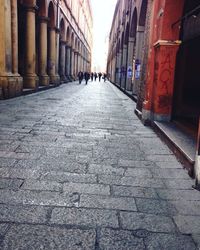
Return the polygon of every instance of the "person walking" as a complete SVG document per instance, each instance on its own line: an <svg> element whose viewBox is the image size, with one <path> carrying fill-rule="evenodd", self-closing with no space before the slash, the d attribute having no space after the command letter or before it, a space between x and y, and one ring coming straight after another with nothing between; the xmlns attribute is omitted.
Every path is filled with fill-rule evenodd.
<svg viewBox="0 0 200 250"><path fill-rule="evenodd" d="M87 71L86 73L85 71L84 76L86 84L87 85L89 78L90 80L90 75Z"/></svg>
<svg viewBox="0 0 200 250"><path fill-rule="evenodd" d="M101 81L102 73L100 72L99 74L98 72L99 82Z"/></svg>
<svg viewBox="0 0 200 250"><path fill-rule="evenodd" d="M91 81L93 81L94 77L94 73L92 71L91 76Z"/></svg>
<svg viewBox="0 0 200 250"><path fill-rule="evenodd" d="M95 82L97 78L97 73L95 71L94 76Z"/></svg>
<svg viewBox="0 0 200 250"><path fill-rule="evenodd" d="M82 81L84 76L82 71L81 70L78 74L79 83L80 85Z"/></svg>
<svg viewBox="0 0 200 250"><path fill-rule="evenodd" d="M104 82L106 82L107 76L107 74L105 72L103 75Z"/></svg>

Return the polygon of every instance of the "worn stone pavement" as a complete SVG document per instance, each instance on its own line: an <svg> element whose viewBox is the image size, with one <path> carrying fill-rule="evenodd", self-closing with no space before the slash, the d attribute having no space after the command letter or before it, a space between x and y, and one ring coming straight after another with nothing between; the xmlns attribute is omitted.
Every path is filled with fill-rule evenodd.
<svg viewBox="0 0 200 250"><path fill-rule="evenodd" d="M134 113L134 103L111 84L100 82L79 85L75 82L51 90L0 102L0 249L21 249L74 250L78 249L115 250L122 250L162 249L176 250L183 249L187 250L200 249L200 192L191 188L194 183L169 149L149 127L144 127Z"/></svg>

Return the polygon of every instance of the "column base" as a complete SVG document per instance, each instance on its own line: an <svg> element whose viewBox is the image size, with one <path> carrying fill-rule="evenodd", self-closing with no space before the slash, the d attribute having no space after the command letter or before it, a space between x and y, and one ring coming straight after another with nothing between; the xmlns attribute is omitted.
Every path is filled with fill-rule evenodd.
<svg viewBox="0 0 200 250"><path fill-rule="evenodd" d="M23 78L24 82L24 86L22 87L32 89L34 90L37 90L39 85L39 78L35 75L31 75L29 76L24 76Z"/></svg>
<svg viewBox="0 0 200 250"><path fill-rule="evenodd" d="M68 80L66 76L65 75L61 75L63 76L60 76L60 79L61 83L67 82Z"/></svg>
<svg viewBox="0 0 200 250"><path fill-rule="evenodd" d="M52 75L48 76L50 77L50 84L52 84L56 86L60 85L60 76L58 75Z"/></svg>
<svg viewBox="0 0 200 250"><path fill-rule="evenodd" d="M22 94L23 84L23 78L18 74L14 75L6 76L0 76L0 99L5 99L14 97L19 96Z"/></svg>
<svg viewBox="0 0 200 250"><path fill-rule="evenodd" d="M39 76L39 85L42 86L49 86L49 76L47 75L41 75L43 76Z"/></svg>

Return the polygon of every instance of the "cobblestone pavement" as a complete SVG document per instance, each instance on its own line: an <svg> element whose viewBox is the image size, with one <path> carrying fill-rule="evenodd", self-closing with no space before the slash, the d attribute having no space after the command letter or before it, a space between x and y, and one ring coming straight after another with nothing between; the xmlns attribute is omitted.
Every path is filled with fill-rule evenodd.
<svg viewBox="0 0 200 250"><path fill-rule="evenodd" d="M176 250L183 249L187 250L200 249L200 193L192 188L193 182L168 148L149 127L144 127L134 113L134 103L111 84L100 82L79 85L75 82L42 92L1 102L0 107L0 143L0 249L18 249L23 250L37 249L74 250L78 249L115 250L146 250L161 249Z"/></svg>

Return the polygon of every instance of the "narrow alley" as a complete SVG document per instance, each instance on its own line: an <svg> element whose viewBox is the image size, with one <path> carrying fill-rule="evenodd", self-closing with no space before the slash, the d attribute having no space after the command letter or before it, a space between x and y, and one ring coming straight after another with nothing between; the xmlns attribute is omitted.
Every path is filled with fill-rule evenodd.
<svg viewBox="0 0 200 250"><path fill-rule="evenodd" d="M2 101L0 107L0 249L18 249L22 250L39 249L73 250L77 249L116 250L124 250L183 249L187 250L200 249L200 193L192 188L194 181L188 175L169 148L163 143L150 127L145 127L134 113L135 103L109 82L91 82L87 85L76 82L64 84L54 89Z"/></svg>

